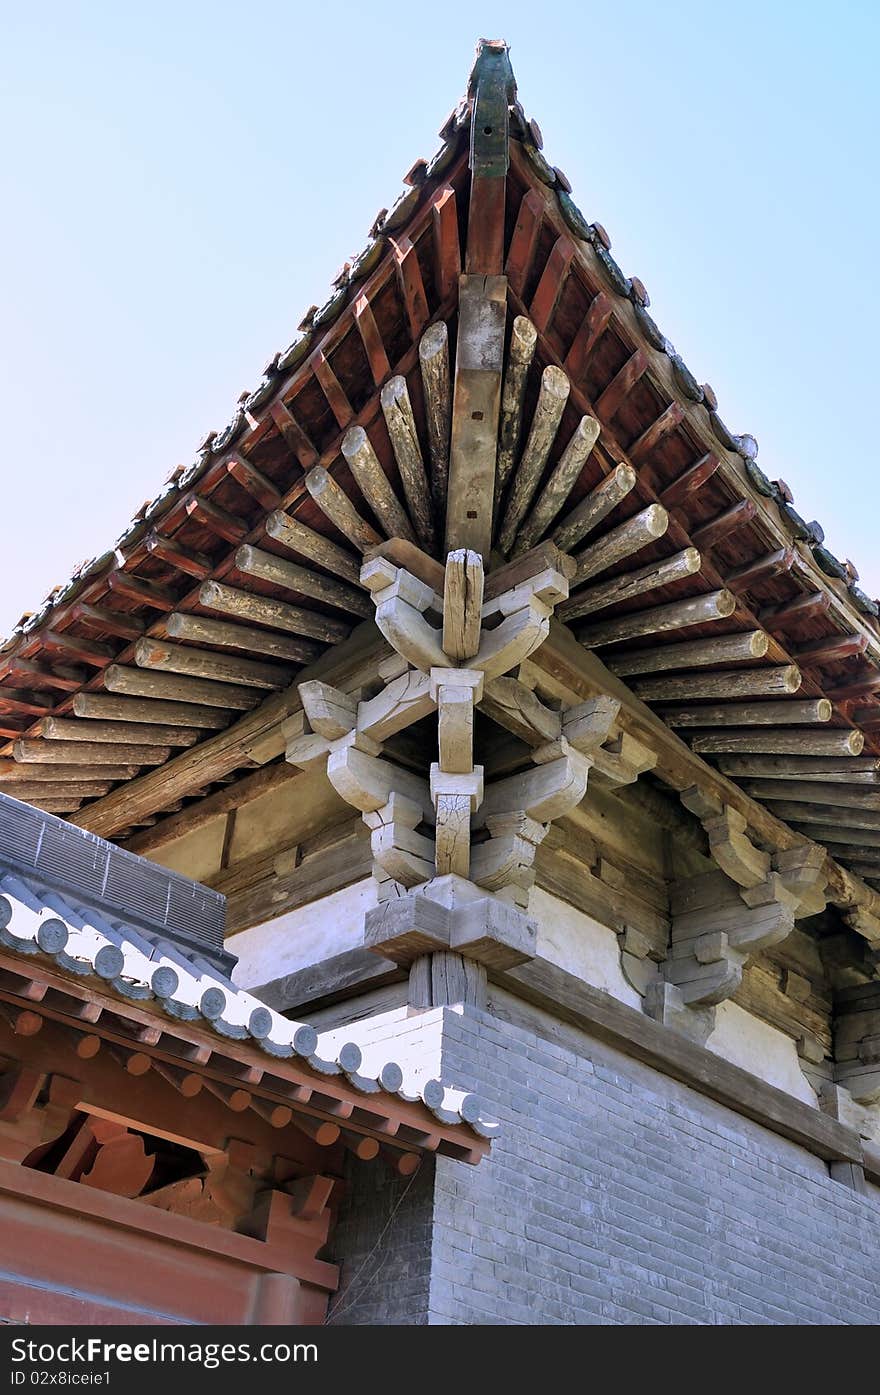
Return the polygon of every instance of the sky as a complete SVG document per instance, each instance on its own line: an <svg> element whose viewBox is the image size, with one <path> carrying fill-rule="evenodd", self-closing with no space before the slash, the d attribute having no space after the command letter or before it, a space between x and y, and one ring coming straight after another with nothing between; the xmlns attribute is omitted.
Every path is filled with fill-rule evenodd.
<svg viewBox="0 0 880 1395"><path fill-rule="evenodd" d="M540 121L550 162L566 171L581 210L609 230L616 260L648 286L654 317L700 381L712 383L729 428L757 436L764 473L789 482L800 513L823 524L830 549L855 561L868 594L880 595L875 336L880 325L877 51L880 27L878 0L790 0L664 1L409 5L245 3L152 0L149 6L77 0L26 5L0 0L0 416L6 441L0 495L0 636L81 561L108 549L142 501L155 495L175 464L189 464L207 431L225 425L241 392L254 388L271 353L288 345L307 306L324 301L340 264L364 246L375 213L395 200L409 166L438 147L437 130L464 90L478 36L507 39L525 113Z"/></svg>

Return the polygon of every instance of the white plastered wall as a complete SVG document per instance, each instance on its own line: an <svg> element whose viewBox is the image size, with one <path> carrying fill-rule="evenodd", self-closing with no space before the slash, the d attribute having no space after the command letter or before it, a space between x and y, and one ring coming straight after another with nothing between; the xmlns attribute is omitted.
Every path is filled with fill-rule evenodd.
<svg viewBox="0 0 880 1395"><path fill-rule="evenodd" d="M326 960L345 951L362 947L365 913L377 903L375 881L369 877L308 904L235 934L227 939L226 946L239 960L234 976L237 984L243 988L253 988L295 971Z"/></svg>

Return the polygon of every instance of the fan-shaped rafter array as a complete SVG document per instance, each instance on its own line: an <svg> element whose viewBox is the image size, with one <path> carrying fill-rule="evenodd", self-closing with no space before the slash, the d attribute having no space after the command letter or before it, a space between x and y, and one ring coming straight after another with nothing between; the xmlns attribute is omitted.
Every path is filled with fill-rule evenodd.
<svg viewBox="0 0 880 1395"><path fill-rule="evenodd" d="M113 552L89 565L17 632L0 656L0 722L10 744L0 767L0 786L118 838L205 795L252 763L247 744L295 703L290 686L374 612L359 577L364 556L390 537L442 559L449 543L448 503L460 508L454 417L460 274L476 246L497 242L507 283L500 314L506 354L498 392L491 544L496 565L549 540L573 557L576 569L558 617L677 732L774 812L867 875L880 877L879 815L880 650L875 607L823 545L820 528L797 515L787 485L769 482L755 463L756 443L726 430L712 389L698 383L648 314L645 287L615 266L605 230L581 217L563 175L542 155L540 134L508 92L509 168L493 207L467 165L473 93L445 125L439 155L412 168L402 199L375 224L370 245L339 277L329 302L307 313L300 338L274 360L224 432L209 438L192 468L176 471L160 498L142 509ZM482 407L474 400L469 429L479 445Z"/></svg>

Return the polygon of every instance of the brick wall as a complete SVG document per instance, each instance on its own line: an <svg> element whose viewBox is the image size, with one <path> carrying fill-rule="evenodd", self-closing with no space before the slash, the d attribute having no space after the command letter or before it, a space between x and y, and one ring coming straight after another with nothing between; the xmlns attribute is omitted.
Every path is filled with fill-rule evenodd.
<svg viewBox="0 0 880 1395"><path fill-rule="evenodd" d="M880 1321L880 1191L863 1196L830 1179L826 1164L791 1143L554 1020L498 993L490 1012L444 1010L441 1071L447 1083L478 1091L502 1124L490 1158L474 1168L440 1157L434 1174L425 1171L378 1248L385 1256L374 1278L364 1271L362 1297L338 1321L464 1323L875 1323ZM335 1245L345 1283L377 1238L399 1193L399 1184L366 1167L358 1175Z"/></svg>

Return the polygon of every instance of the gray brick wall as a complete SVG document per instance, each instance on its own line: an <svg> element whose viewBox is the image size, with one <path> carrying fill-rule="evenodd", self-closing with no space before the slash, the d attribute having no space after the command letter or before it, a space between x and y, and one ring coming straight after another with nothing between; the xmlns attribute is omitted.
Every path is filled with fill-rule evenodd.
<svg viewBox="0 0 880 1395"><path fill-rule="evenodd" d="M490 1157L475 1168L440 1157L434 1175L423 1173L399 1231L396 1222L378 1248L388 1254L374 1283L366 1273L362 1306L338 1319L374 1322L614 1324L623 1323L875 1323L880 1321L880 1192L862 1196L830 1179L826 1165L791 1143L564 1025L499 998L492 1013L445 1010L442 1068L446 1082L480 1092L503 1126ZM350 1271L349 1235L372 1216L357 1253L377 1237L397 1194L362 1168L337 1245ZM406 1291L396 1276L412 1274Z"/></svg>

